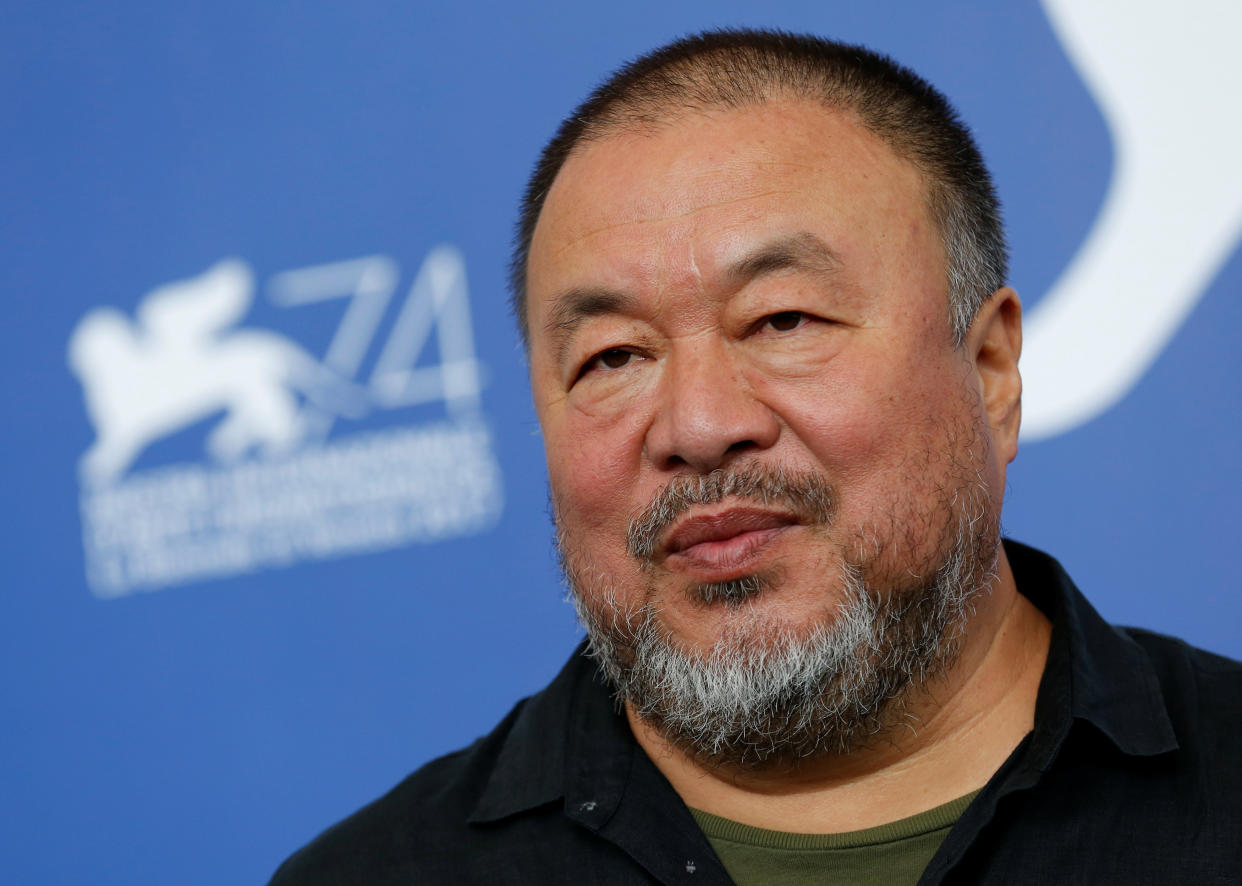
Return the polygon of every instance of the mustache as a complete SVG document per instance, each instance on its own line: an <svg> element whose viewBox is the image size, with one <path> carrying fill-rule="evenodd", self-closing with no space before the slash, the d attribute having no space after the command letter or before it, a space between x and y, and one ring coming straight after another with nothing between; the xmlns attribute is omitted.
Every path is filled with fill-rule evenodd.
<svg viewBox="0 0 1242 886"><path fill-rule="evenodd" d="M630 522L627 534L627 547L630 555L645 563L652 559L662 536L691 507L716 504L728 499L750 502L791 512L802 523L828 525L835 516L837 497L834 488L818 473L793 471L781 466L756 465L718 469L704 475L677 477L662 488L644 510Z"/></svg>

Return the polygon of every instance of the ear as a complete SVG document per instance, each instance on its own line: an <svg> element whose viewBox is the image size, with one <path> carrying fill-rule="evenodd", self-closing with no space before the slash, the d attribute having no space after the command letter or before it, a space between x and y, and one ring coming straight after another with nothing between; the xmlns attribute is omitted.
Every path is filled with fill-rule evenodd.
<svg viewBox="0 0 1242 886"><path fill-rule="evenodd" d="M1003 287L995 292L979 310L968 333L966 345L968 354L972 356L995 452L1000 468L1011 462L1016 456L1021 414L1021 397L1022 385L1018 365L1022 342L1021 303L1017 293L1009 287Z"/></svg>

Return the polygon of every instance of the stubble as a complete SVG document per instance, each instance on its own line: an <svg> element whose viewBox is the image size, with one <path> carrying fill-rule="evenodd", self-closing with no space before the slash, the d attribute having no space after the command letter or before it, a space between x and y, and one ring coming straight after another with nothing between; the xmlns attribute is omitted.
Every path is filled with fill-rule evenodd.
<svg viewBox="0 0 1242 886"><path fill-rule="evenodd" d="M832 600L813 621L794 624L765 614L749 603L765 593L780 593L780 566L729 582L689 585L684 589L692 605L728 607L732 612L709 650L691 648L669 630L649 590L636 602L593 568L582 547L560 531L558 542L572 600L587 633L589 651L614 689L617 700L691 756L704 763L752 769L795 768L807 760L849 754L878 741L906 718L910 700L955 662L975 601L992 585L999 544L999 521L979 470L940 455L946 481L935 501L921 511L896 501L885 524L855 527L824 576L825 600ZM749 464L672 480L630 524L627 549L650 575L661 535L691 508L727 501L787 509L810 528L842 536L836 525L839 496L823 476Z"/></svg>

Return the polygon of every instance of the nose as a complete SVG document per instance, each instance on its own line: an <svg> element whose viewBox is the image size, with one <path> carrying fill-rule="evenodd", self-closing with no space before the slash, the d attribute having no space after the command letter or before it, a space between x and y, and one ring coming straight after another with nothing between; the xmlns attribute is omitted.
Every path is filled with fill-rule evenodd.
<svg viewBox="0 0 1242 886"><path fill-rule="evenodd" d="M687 467L705 473L723 466L741 454L767 449L776 443L781 427L779 420L770 408L757 398L725 346L718 343L693 343L676 350L668 356L655 414L649 427L645 443L646 456L661 471L676 471Z"/></svg>

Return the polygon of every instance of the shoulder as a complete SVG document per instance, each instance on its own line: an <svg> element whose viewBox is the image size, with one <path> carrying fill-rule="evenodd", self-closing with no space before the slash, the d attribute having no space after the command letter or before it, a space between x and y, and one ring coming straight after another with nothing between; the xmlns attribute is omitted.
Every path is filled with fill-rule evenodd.
<svg viewBox="0 0 1242 886"><path fill-rule="evenodd" d="M609 696L602 686L585 677L595 673L581 646L544 690L519 702L491 732L468 747L427 763L383 796L332 827L289 858L275 873L270 886L327 886L426 883L494 882L497 870L512 873L513 858L534 852L545 856L564 848L565 821L559 810L563 807L566 745L572 713L586 697L609 707Z"/></svg>
<svg viewBox="0 0 1242 886"><path fill-rule="evenodd" d="M272 878L269 886L316 886L320 884L378 884L406 881L414 871L428 872L444 866L446 873L465 846L465 824L484 790L500 749L530 699L519 702L492 732L470 746L427 763L381 797L331 827L285 861Z"/></svg>
<svg viewBox="0 0 1242 886"><path fill-rule="evenodd" d="M1228 677L1242 678L1242 662L1195 646L1182 639L1143 628L1125 626L1117 628L1144 647L1156 662L1166 661L1178 663L1204 674L1217 674Z"/></svg>
<svg viewBox="0 0 1242 886"><path fill-rule="evenodd" d="M1181 740L1186 727L1218 726L1222 729L1242 715L1242 662L1195 647L1183 640L1143 629L1127 627L1118 629L1143 648L1151 662L1171 719Z"/></svg>

